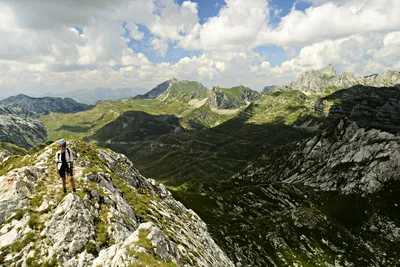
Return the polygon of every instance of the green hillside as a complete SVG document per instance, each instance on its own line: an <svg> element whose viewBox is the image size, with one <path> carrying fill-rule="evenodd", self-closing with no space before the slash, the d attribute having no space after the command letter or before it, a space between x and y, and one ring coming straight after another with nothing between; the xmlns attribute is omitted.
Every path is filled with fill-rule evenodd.
<svg viewBox="0 0 400 267"><path fill-rule="evenodd" d="M48 132L48 140L54 140L61 138L84 138L93 135L102 127L118 118L122 114L127 111L140 111L155 115L174 115L182 119L181 126L187 129L196 129L213 127L222 123L235 116L238 111L226 113L215 111L206 103L210 98L210 91L199 82L172 80L157 87L148 93L149 97L153 91L156 98L147 98L144 96L129 99L114 101L100 101L94 108L90 110L73 114L65 114L51 113L48 115L40 117ZM243 94L254 94L253 90L242 87L237 87L230 89L222 89L232 99L241 99L242 102L240 110L244 109L246 105L243 99Z"/></svg>

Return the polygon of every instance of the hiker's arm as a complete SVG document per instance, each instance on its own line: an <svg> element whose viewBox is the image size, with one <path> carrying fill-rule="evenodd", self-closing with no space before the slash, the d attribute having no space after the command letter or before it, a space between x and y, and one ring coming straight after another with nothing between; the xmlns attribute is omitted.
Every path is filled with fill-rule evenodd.
<svg viewBox="0 0 400 267"><path fill-rule="evenodd" d="M58 173L59 172L58 167L58 154L57 152L55 156L56 164L56 172Z"/></svg>

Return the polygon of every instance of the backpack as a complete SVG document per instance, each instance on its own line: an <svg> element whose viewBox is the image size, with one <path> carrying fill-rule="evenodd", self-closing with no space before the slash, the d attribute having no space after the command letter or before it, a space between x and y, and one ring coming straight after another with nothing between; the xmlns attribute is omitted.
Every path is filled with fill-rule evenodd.
<svg viewBox="0 0 400 267"><path fill-rule="evenodd" d="M69 148L66 148L66 150L68 153L69 158L71 158L71 153ZM61 153L62 152L58 153L57 157L59 158L57 158L58 162L62 162L60 160Z"/></svg>

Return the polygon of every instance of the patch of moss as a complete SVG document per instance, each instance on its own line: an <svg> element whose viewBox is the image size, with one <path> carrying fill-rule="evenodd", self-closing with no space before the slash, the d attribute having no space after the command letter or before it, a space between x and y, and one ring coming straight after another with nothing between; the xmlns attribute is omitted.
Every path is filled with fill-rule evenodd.
<svg viewBox="0 0 400 267"><path fill-rule="evenodd" d="M98 252L96 244L93 242L92 241L88 242L85 246L85 250L89 253L96 257L98 256Z"/></svg>
<svg viewBox="0 0 400 267"><path fill-rule="evenodd" d="M129 265L131 267L177 267L180 266L172 262L165 262L157 260L153 255L146 253L138 252L128 247L127 246L128 253L130 257L134 257L137 259L134 263Z"/></svg>
<svg viewBox="0 0 400 267"><path fill-rule="evenodd" d="M26 264L26 266L33 267L41 267L42 265L37 261L35 257L31 257L27 258L25 262Z"/></svg>
<svg viewBox="0 0 400 267"><path fill-rule="evenodd" d="M152 231L148 230L144 230L139 232L139 239L135 244L141 247L148 249L152 249L153 247L152 243L151 242L147 237L150 233Z"/></svg>
<svg viewBox="0 0 400 267"><path fill-rule="evenodd" d="M44 263L43 263L42 267L54 267L58 266L58 261L54 256L51 260L47 261Z"/></svg>
<svg viewBox="0 0 400 267"><path fill-rule="evenodd" d="M29 243L34 242L35 238L35 233L33 232L29 232L22 241L16 242L14 243L9 246L10 251L15 253L20 251L29 244Z"/></svg>
<svg viewBox="0 0 400 267"><path fill-rule="evenodd" d="M41 194L37 194L32 198L31 203L34 207L39 207L42 203L43 199L43 195Z"/></svg>
<svg viewBox="0 0 400 267"><path fill-rule="evenodd" d="M35 213L32 213L31 211L27 224L31 229L39 229L41 228L41 224L39 216Z"/></svg>
<svg viewBox="0 0 400 267"><path fill-rule="evenodd" d="M25 211L21 209L17 210L17 211L13 218L16 220L21 220L23 217L25 213Z"/></svg>
<svg viewBox="0 0 400 267"><path fill-rule="evenodd" d="M82 175L83 177L90 173L96 174L100 172L101 170L98 169L100 168L91 167L89 168L87 168L84 170Z"/></svg>
<svg viewBox="0 0 400 267"><path fill-rule="evenodd" d="M114 182L122 193L124 198L127 202L133 209L137 217L138 217L148 222L147 216L149 212L149 208L148 208L150 203L153 199L149 190L146 189L136 190L129 186L121 179L117 176L114 176L113 179Z"/></svg>
<svg viewBox="0 0 400 267"><path fill-rule="evenodd" d="M95 219L95 224L96 242L100 247L100 248L109 246L111 244L111 240L108 233L106 226L106 223L108 211L108 207L105 205L101 205L100 213L100 217L94 217Z"/></svg>

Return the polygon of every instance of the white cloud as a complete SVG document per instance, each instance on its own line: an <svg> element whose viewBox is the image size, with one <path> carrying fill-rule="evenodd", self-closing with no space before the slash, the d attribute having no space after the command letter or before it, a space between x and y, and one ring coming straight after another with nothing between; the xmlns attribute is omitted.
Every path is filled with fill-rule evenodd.
<svg viewBox="0 0 400 267"><path fill-rule="evenodd" d="M155 38L151 40L151 44L153 49L159 51L159 52L161 55L161 56L165 57L169 47L168 43L160 39Z"/></svg>
<svg viewBox="0 0 400 267"><path fill-rule="evenodd" d="M128 21L125 26L126 29L130 31L130 35L133 39L138 40L142 40L144 36L144 33L139 31L138 26L131 21Z"/></svg>
<svg viewBox="0 0 400 267"><path fill-rule="evenodd" d="M220 50L229 50L233 51L238 50L242 50L248 47L252 47L255 42L258 33L265 27L268 20L269 9L268 8L268 2L264 0L255 0L251 1L243 0L226 0L226 6L220 9L218 16L211 18L203 25L196 25L192 30L179 44L185 49Z"/></svg>
<svg viewBox="0 0 400 267"><path fill-rule="evenodd" d="M0 3L0 90L24 90L33 89L48 90L54 88L61 90L98 87L126 87L141 86L149 88L172 77L183 79L198 80L209 86L218 85L227 87L242 84L258 89L271 84L282 84L293 79L300 73L311 68L320 68L332 63L341 71L353 71L360 75L382 72L387 69L400 68L400 0L359 0L341 1L309 0L316 5L303 12L293 8L279 23L276 27L269 24L269 14L277 16L280 12L278 8L270 8L267 0L226 0L226 4L221 6L218 15L207 19L203 24L199 24L198 4L187 0L179 4L173 0L118 0L114 1L98 0L73 0L66 2L61 0L21 1L6 0ZM169 62L153 63L145 56L147 49L155 49L164 57L177 46L187 50L198 50L197 56L183 57L174 64ZM269 44L282 47L290 59L278 66L272 66L267 57L254 52L254 48ZM147 28L146 35L140 31L138 25ZM142 50L136 50L141 44L146 47Z"/></svg>
<svg viewBox="0 0 400 267"><path fill-rule="evenodd" d="M161 15L156 15L153 21L147 25L150 31L155 35L165 40L180 40L182 36L188 33L198 21L197 4L193 2L189 1L184 1L182 5L178 5L174 0L157 0L158 6L157 12Z"/></svg>
<svg viewBox="0 0 400 267"><path fill-rule="evenodd" d="M398 16L400 9L400 1L396 0L367 0L361 1L355 0L353 1L346 1L347 3L343 5L337 5L331 2L315 7L311 7L304 12L297 10L293 10L286 16L282 18L280 24L274 29L269 28L259 34L258 45L269 44L286 46L301 45L307 45L326 40L333 40L351 36L355 34L362 34L372 32L384 32L400 29L400 16Z"/></svg>

